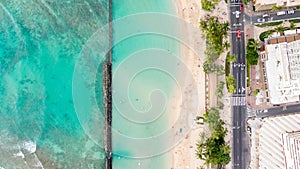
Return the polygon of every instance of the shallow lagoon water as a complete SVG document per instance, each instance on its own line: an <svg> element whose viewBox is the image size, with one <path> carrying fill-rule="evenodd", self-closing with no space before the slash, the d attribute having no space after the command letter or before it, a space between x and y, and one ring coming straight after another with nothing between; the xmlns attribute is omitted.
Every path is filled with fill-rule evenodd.
<svg viewBox="0 0 300 169"><path fill-rule="evenodd" d="M135 35L131 35L117 42L113 49L113 109L113 149L115 157L113 163L113 168L120 169L136 169L141 168L145 169L170 168L171 154L167 152L170 144L169 139L164 133L171 127L169 120L171 113L169 107L171 98L175 96L173 92L177 85L176 78L176 65L178 61L175 57L179 55L179 44L172 37L168 37L160 34L150 34L141 29ZM149 12L162 13L176 16L175 7L172 1L150 0L128 0L126 1L113 1L113 17L116 22L124 22L124 25L114 24L114 37L118 37L118 35L134 26L138 27L140 24L145 24L147 20L153 18L146 18L140 22L134 23L139 25L126 25L126 16L133 16ZM176 30L175 25L170 25L169 29ZM158 29L161 25L155 25ZM129 20L127 24L132 24ZM125 17L125 21L121 20Z"/></svg>

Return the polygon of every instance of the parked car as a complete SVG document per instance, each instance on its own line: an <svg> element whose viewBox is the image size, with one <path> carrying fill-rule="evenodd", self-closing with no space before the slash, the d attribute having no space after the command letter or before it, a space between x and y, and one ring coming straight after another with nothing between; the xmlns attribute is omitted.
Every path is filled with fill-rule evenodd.
<svg viewBox="0 0 300 169"><path fill-rule="evenodd" d="M259 18L258 17L257 22L265 22L265 19L263 18Z"/></svg>
<svg viewBox="0 0 300 169"><path fill-rule="evenodd" d="M265 14L261 16L264 17L262 18L269 17L269 15L267 14Z"/></svg>
<svg viewBox="0 0 300 169"><path fill-rule="evenodd" d="M241 31L239 30L237 30L237 38L241 38Z"/></svg>
<svg viewBox="0 0 300 169"><path fill-rule="evenodd" d="M291 11L287 11L287 14L294 14L294 10L289 10Z"/></svg>
<svg viewBox="0 0 300 169"><path fill-rule="evenodd" d="M277 12L277 16L285 15L286 13L286 11L279 11L281 12Z"/></svg>
<svg viewBox="0 0 300 169"><path fill-rule="evenodd" d="M240 4L240 11L244 10L243 9L243 4Z"/></svg>

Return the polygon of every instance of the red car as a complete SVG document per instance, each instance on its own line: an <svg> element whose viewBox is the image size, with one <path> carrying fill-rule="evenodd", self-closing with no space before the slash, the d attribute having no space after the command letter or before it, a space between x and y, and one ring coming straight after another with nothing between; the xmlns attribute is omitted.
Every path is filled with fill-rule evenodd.
<svg viewBox="0 0 300 169"><path fill-rule="evenodd" d="M240 4L240 11L244 10L243 9L243 4Z"/></svg>
<svg viewBox="0 0 300 169"><path fill-rule="evenodd" d="M239 30L237 30L237 38L241 38L241 31Z"/></svg>

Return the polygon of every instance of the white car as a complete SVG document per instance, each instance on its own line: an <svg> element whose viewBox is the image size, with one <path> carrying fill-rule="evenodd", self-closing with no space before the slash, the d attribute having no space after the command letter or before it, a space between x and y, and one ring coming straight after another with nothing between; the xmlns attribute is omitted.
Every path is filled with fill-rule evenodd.
<svg viewBox="0 0 300 169"><path fill-rule="evenodd" d="M277 11L277 16L285 15L286 13L286 11L279 11L278 13Z"/></svg>
<svg viewBox="0 0 300 169"><path fill-rule="evenodd" d="M262 18L269 17L269 15L267 14L265 14L261 16L264 17Z"/></svg>
<svg viewBox="0 0 300 169"><path fill-rule="evenodd" d="M294 14L294 10L289 10L291 11L287 11L287 14Z"/></svg>

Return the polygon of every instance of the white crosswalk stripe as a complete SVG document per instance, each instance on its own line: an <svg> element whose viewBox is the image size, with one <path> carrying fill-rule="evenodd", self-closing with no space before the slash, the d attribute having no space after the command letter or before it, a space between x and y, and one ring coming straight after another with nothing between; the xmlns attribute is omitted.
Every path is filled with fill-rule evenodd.
<svg viewBox="0 0 300 169"><path fill-rule="evenodd" d="M246 101L245 97L241 97L241 104L239 105L246 105Z"/></svg>
<svg viewBox="0 0 300 169"><path fill-rule="evenodd" d="M246 101L245 97L232 97L232 105L235 106L241 106L246 105Z"/></svg>

